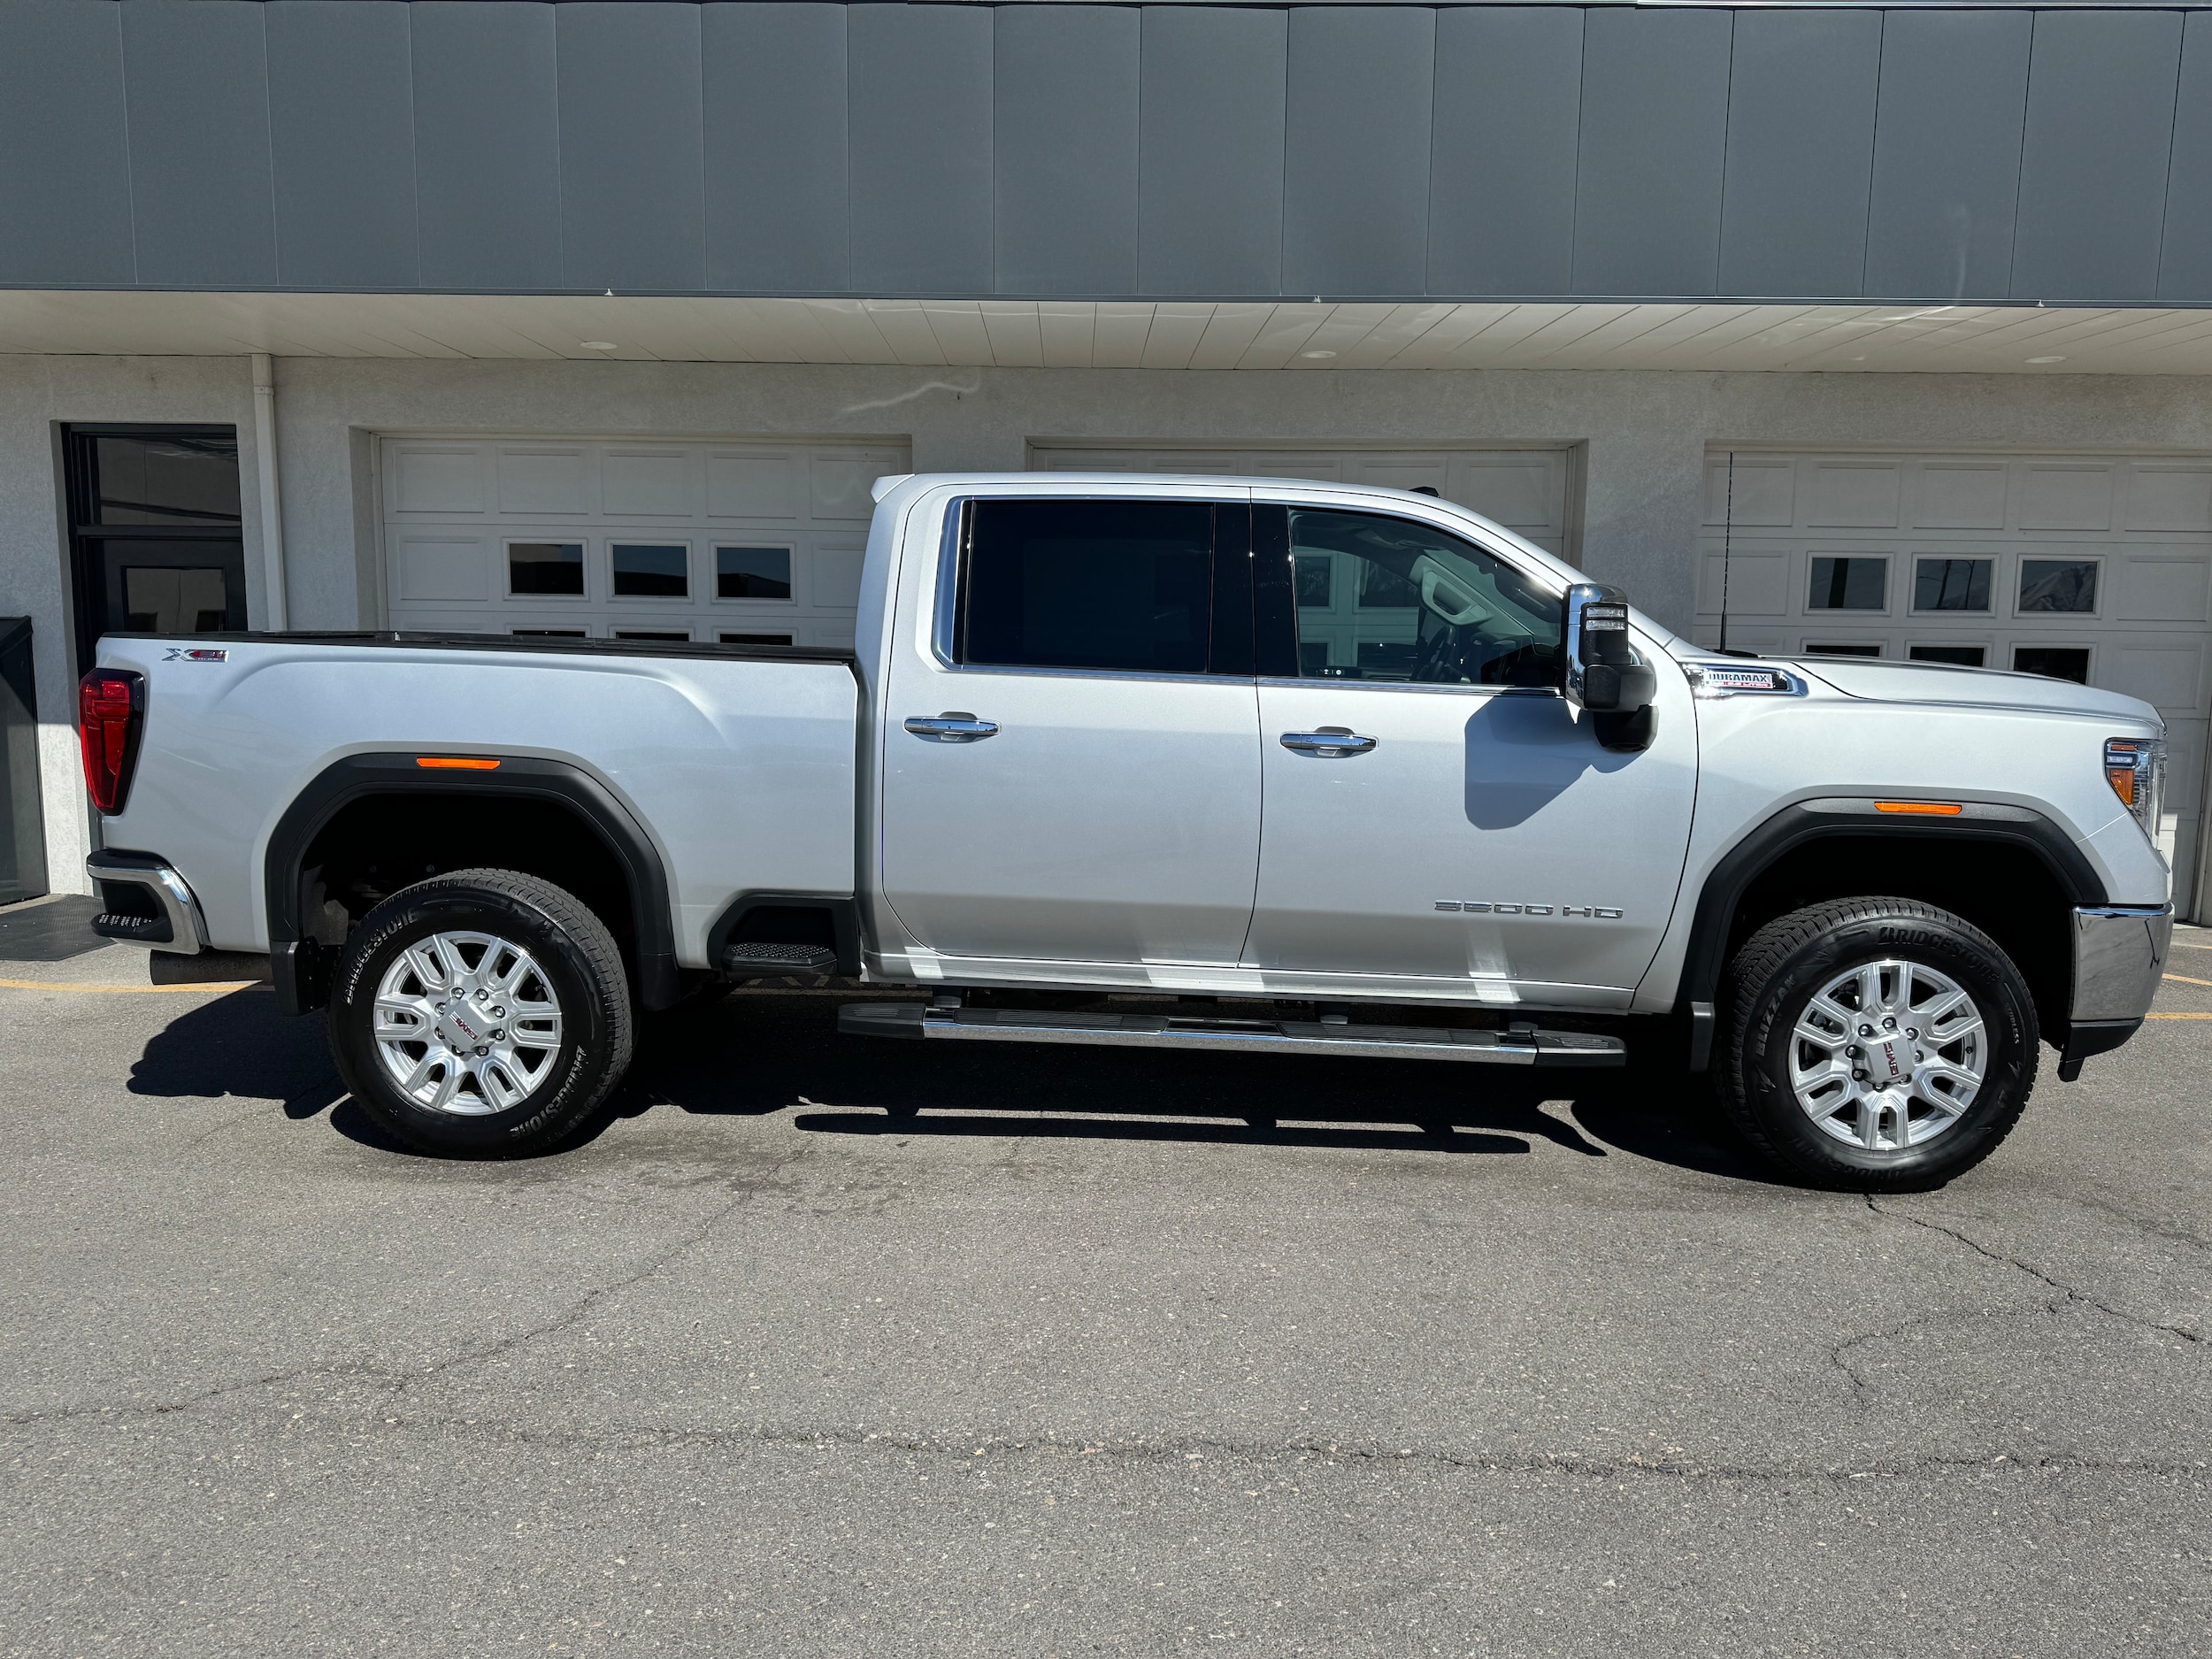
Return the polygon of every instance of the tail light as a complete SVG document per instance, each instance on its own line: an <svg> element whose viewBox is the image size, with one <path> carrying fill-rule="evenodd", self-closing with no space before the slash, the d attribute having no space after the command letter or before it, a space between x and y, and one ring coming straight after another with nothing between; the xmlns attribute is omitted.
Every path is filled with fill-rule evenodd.
<svg viewBox="0 0 2212 1659"><path fill-rule="evenodd" d="M2111 789L2147 833L2154 840L2161 828L2159 819L2164 781L2165 745L2157 739L2115 739L2107 740L2103 749L2104 772Z"/></svg>
<svg viewBox="0 0 2212 1659"><path fill-rule="evenodd" d="M99 811L111 815L122 811L138 750L144 710L143 678L129 670L96 669L85 675L80 683L79 702L81 752L88 787Z"/></svg>

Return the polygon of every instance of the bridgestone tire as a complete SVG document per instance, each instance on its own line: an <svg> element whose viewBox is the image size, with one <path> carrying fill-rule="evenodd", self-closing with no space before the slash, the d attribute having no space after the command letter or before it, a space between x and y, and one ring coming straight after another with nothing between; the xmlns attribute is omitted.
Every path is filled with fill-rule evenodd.
<svg viewBox="0 0 2212 1659"><path fill-rule="evenodd" d="M2036 1080L2039 1033L2033 1000L2017 968L1989 937L1963 919L1925 903L1903 898L1868 897L1821 903L1779 918L1757 931L1732 962L1724 991L1718 1082L1721 1102L1740 1133L1767 1159L1814 1186L1872 1193L1918 1191L1939 1187L1987 1158L2016 1124ZM1982 1082L1962 1115L1928 1141L1896 1148L1870 1148L1839 1140L1818 1128L1793 1088L1790 1068L1795 1024L1816 993L1855 965L1893 959L1932 969L1970 994L1982 1019L1988 1048Z"/></svg>
<svg viewBox="0 0 2212 1659"><path fill-rule="evenodd" d="M328 1018L335 1064L355 1099L374 1121L417 1148L449 1157L489 1158L526 1156L553 1148L575 1132L618 1082L631 1060L634 1024L627 981L618 947L604 924L575 897L548 881L518 872L480 868L438 876L392 895L364 918L343 950L334 974ZM480 932L511 942L529 953L557 1002L561 1023L559 1044L541 1080L512 1109L462 1117L411 1099L386 1068L374 1032L379 986L403 952L436 934Z"/></svg>

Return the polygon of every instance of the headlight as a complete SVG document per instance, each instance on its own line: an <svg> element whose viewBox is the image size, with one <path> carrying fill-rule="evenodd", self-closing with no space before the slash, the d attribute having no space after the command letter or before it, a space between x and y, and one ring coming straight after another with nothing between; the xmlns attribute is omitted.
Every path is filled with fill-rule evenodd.
<svg viewBox="0 0 2212 1659"><path fill-rule="evenodd" d="M2161 825L2160 816L2165 780L2165 743L2158 739L2116 738L2106 741L2103 752L2105 775L2112 790L2155 845Z"/></svg>

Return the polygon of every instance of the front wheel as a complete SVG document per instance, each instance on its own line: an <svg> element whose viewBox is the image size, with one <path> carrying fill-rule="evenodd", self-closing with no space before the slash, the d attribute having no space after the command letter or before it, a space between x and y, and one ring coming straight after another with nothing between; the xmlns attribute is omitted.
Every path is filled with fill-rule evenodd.
<svg viewBox="0 0 2212 1659"><path fill-rule="evenodd" d="M620 954L605 925L571 894L539 878L502 870L467 870L434 878L395 894L370 911L350 937L337 966L328 1018L337 1069L365 1111L400 1138L424 1150L453 1156L511 1157L543 1150L570 1135L618 1081L630 1061L633 1010Z"/></svg>
<svg viewBox="0 0 2212 1659"><path fill-rule="evenodd" d="M1917 901L1873 896L1814 905L1766 925L1747 942L1730 967L1720 1082L1722 1102L1739 1129L1767 1157L1819 1185L1876 1193L1938 1187L1989 1156L2016 1125L2035 1081L2039 1034L2032 997L2015 964L1989 937L1963 919Z"/></svg>

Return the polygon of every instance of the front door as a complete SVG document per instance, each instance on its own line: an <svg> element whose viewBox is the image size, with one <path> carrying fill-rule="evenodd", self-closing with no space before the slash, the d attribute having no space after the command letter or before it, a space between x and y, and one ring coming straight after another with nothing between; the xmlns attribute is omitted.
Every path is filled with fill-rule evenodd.
<svg viewBox="0 0 2212 1659"><path fill-rule="evenodd" d="M1235 964L1250 921L1260 835L1260 749L1251 653L1248 510L1243 502L1002 497L964 503L948 583L933 584L951 611L933 652L898 651L889 679L884 735L882 880L890 908L914 939L943 956L1148 964Z"/></svg>
<svg viewBox="0 0 2212 1659"><path fill-rule="evenodd" d="M1686 689L1671 679L1654 746L1637 754L1607 751L1557 693L1562 600L1498 554L1423 522L1379 514L1257 506L1262 723L1265 805L1261 874L1247 963L1286 990L1325 974L1417 991L1504 1002L1554 996L1568 1003L1619 1004L1648 967L1666 924L1685 858L1694 786L1695 746Z"/></svg>

